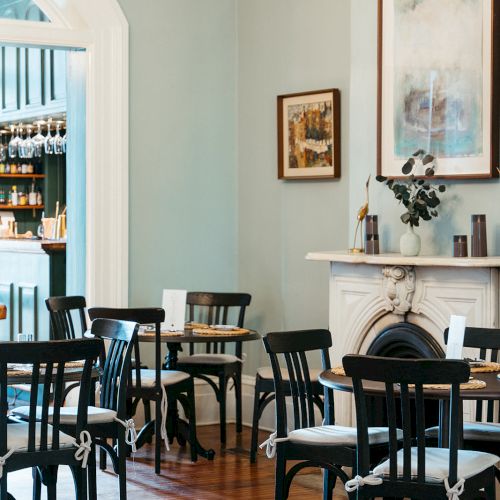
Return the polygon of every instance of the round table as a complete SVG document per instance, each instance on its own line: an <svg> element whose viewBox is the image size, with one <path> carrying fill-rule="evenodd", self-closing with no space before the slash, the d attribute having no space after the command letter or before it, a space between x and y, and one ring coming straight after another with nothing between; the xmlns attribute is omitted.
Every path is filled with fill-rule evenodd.
<svg viewBox="0 0 500 500"><path fill-rule="evenodd" d="M460 391L460 397L464 400L495 400L500 399L500 379L497 378L498 372L492 372L488 373L475 373L471 375L476 379L486 382L486 387L479 389L468 389ZM352 379L349 377L334 374L329 370L325 370L320 374L319 379L320 383L329 388L345 392L353 392ZM368 381L364 381L364 389L367 394L373 396L380 396L385 394L385 384L381 382ZM442 390L425 388L425 398L438 400L449 399L450 390ZM394 394L398 393L397 386Z"/></svg>
<svg viewBox="0 0 500 500"><path fill-rule="evenodd" d="M161 341L167 343L168 349L168 353L165 362L166 369L176 369L178 357L178 352L182 350L181 343L212 343L242 342L256 340L261 337L258 332L251 330L247 333L237 335L233 334L226 334L202 335L194 333L192 329L185 329L181 335L172 335L172 332L161 332ZM154 332L148 331L146 332L139 332L138 338L140 342L155 342L156 337Z"/></svg>
<svg viewBox="0 0 500 500"><path fill-rule="evenodd" d="M173 332L161 332L161 341L167 343L168 351L164 364L164 368L173 370L177 368L178 352L182 350L181 343L212 343L242 342L260 339L260 333L251 330L247 333L237 334L222 334L204 335L196 334L191 328L183 330L182 334L173 334ZM169 417L174 419L175 422L172 427L176 430L176 435L179 442L188 442L189 428L187 423L178 417L177 411L169 412ZM195 446L198 454L210 460L214 458L216 452L212 449L205 449L196 438ZM156 335L154 331L148 331L144 332L140 331L137 338L141 342L149 342L154 343L156 340ZM153 421L147 423L140 433L141 439L137 442L142 445L153 431Z"/></svg>
<svg viewBox="0 0 500 500"><path fill-rule="evenodd" d="M465 389L460 391L460 398L463 400L500 400L500 380L497 376L498 372L484 372L472 374L475 379L485 381L486 387L479 389ZM345 376L332 374L331 370L325 370L319 376L319 380L321 384L331 389L346 392L353 393L352 378ZM448 439L447 426L449 411L448 405L440 404L439 427L439 442L440 446L444 446ZM381 382L369 381L364 381L363 386L366 394L371 396L380 397L384 396L386 392L385 384ZM449 399L450 395L450 390L424 388L425 399L438 400L442 402ZM396 386L394 389L395 396L399 392Z"/></svg>

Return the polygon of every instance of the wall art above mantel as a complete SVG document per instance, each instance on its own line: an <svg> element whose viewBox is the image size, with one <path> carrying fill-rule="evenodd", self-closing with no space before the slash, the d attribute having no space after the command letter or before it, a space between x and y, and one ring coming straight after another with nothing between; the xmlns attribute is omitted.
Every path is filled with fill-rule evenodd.
<svg viewBox="0 0 500 500"><path fill-rule="evenodd" d="M377 170L379 174L390 177L400 176L401 160L423 148L437 158L436 178L486 178L498 175L499 117L498 86L499 82L498 47L499 35L497 13L497 0L378 0L378 139Z"/></svg>

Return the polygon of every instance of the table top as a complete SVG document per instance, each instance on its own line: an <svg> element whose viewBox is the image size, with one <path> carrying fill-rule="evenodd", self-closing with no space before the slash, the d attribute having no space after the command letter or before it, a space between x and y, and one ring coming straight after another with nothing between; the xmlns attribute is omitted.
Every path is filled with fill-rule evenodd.
<svg viewBox="0 0 500 500"><path fill-rule="evenodd" d="M194 333L192 329L187 329L182 332L182 335L172 335L172 332L161 332L161 341L169 343L198 343L221 342L226 342L247 341L256 340L261 337L258 332L251 330L247 333L237 335L233 334L229 335L220 334L208 335L201 335ZM155 336L154 332L139 332L138 339L142 342L155 342Z"/></svg>
<svg viewBox="0 0 500 500"><path fill-rule="evenodd" d="M32 378L31 373L24 370L9 370L7 374L7 384L10 385L27 384L31 384ZM74 367L66 368L64 372L64 381L69 382L80 381L82 376L83 366L79 367ZM97 368L92 368L92 377L96 379L99 375ZM54 377L55 379L55 372Z"/></svg>
<svg viewBox="0 0 500 500"><path fill-rule="evenodd" d="M460 391L461 400L500 400L500 380L497 378L498 372L489 373L475 373L473 378L486 382L486 387L479 389L469 389ZM320 383L329 388L340 391L353 393L352 378L334 374L329 370L325 370L320 374L319 379ZM364 384L365 392L370 395L377 396L385 394L385 384L380 382L366 381ZM448 399L450 395L450 391L441 389L431 389L425 388L425 397L429 399ZM397 387L394 392L397 394Z"/></svg>

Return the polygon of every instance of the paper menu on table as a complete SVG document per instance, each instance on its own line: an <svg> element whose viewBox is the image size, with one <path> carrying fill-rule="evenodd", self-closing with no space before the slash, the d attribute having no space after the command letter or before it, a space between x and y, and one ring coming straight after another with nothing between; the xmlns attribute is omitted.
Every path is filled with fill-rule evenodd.
<svg viewBox="0 0 500 500"><path fill-rule="evenodd" d="M187 291L187 290L164 289L163 291L162 306L165 312L165 321L162 325L162 330L171 331L184 331Z"/></svg>
<svg viewBox="0 0 500 500"><path fill-rule="evenodd" d="M446 351L446 359L463 359L463 355L462 355L465 331L466 323L466 317L462 316L450 315L450 323L448 335L448 339Z"/></svg>

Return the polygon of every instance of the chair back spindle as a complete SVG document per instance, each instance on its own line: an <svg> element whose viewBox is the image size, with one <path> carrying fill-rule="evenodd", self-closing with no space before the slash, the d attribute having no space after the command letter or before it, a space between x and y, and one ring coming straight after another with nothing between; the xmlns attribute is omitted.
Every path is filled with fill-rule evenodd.
<svg viewBox="0 0 500 500"><path fill-rule="evenodd" d="M323 368L328 370L331 366L328 349L332 346L331 333L327 330L304 330L302 331L269 333L263 340L267 353L269 354L275 383L277 427L278 437L286 437L288 426L285 399L287 395L291 396L293 412L293 428L297 429L315 426L314 404L314 389L311 381L308 361L306 353L310 351L321 351ZM325 388L325 414L327 418L327 423L332 423L333 417L333 398L330 390ZM283 382L282 369L287 373L289 381L289 392Z"/></svg>

